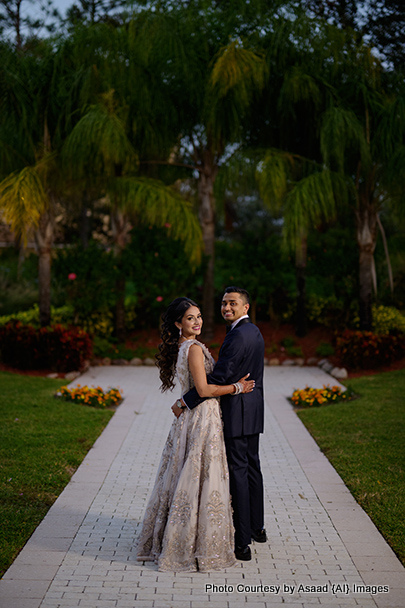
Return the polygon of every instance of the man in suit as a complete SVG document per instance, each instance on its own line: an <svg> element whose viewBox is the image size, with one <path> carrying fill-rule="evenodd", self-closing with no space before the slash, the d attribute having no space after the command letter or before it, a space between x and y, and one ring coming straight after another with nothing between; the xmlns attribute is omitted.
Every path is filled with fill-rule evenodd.
<svg viewBox="0 0 405 608"><path fill-rule="evenodd" d="M225 291L221 306L222 316L228 324L226 337L221 348L218 361L212 373L207 376L208 383L221 385L237 383L238 379L250 373L250 377L255 380L255 388L252 392L243 394L237 393L221 397L221 406L225 441L230 478L230 489L234 514L235 538L235 554L238 559L246 561L251 559L250 543L252 538L257 542L266 542L267 538L264 526L264 498L263 483L259 455L259 434L263 432L264 416L263 382L264 342L259 329L249 320L249 293L240 287L228 287ZM204 401L193 387L182 399L184 405L192 409ZM175 404L172 409L176 416L181 414L181 409Z"/></svg>

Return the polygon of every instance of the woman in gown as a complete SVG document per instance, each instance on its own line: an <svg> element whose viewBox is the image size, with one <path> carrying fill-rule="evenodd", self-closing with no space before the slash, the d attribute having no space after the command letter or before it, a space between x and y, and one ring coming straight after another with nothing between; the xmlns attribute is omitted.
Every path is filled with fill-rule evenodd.
<svg viewBox="0 0 405 608"><path fill-rule="evenodd" d="M229 488L229 480L219 403L219 396L241 391L250 392L254 386L254 381L248 381L246 376L235 385L219 386L206 384L206 374L212 371L214 361L207 348L195 338L201 333L202 319L198 306L189 298L177 298L170 305L162 317L162 343L157 357L163 391L173 388L175 373L180 383L182 395L195 385L201 396L209 397L198 407L191 410L185 408L183 414L173 421L162 455L152 493L147 506L137 547L137 561L156 561L159 571L208 571L226 568L235 564L234 545L234 533Z"/></svg>

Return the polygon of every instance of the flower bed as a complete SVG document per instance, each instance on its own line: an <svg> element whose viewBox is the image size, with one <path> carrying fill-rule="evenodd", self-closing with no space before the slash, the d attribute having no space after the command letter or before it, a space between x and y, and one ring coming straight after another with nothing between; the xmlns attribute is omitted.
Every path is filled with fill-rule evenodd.
<svg viewBox="0 0 405 608"><path fill-rule="evenodd" d="M343 365L353 369L374 369L384 365L388 365L394 361L398 360L405 356L405 334L400 332L396 333L381 335L366 331L359 331L345 330L342 335L337 337L336 344L336 353Z"/></svg>
<svg viewBox="0 0 405 608"><path fill-rule="evenodd" d="M341 401L347 401L353 399L353 394L349 390L344 391L338 386L334 386L324 385L322 389L307 387L304 389L296 389L290 399L294 406L299 407L318 407L325 404Z"/></svg>
<svg viewBox="0 0 405 608"><path fill-rule="evenodd" d="M60 391L55 395L71 402L79 403L93 407L101 408L105 408L118 405L122 401L123 397L119 389L115 388L111 388L105 392L101 387L94 387L82 386L79 384L72 388L69 388L65 386L61 387Z"/></svg>
<svg viewBox="0 0 405 608"><path fill-rule="evenodd" d="M1 359L4 364L20 369L52 369L59 372L66 372L82 369L86 360L90 359L92 354L92 340L86 332L79 327L66 327L57 324L47 327L36 328L31 325L13 320L0 327L0 343Z"/></svg>

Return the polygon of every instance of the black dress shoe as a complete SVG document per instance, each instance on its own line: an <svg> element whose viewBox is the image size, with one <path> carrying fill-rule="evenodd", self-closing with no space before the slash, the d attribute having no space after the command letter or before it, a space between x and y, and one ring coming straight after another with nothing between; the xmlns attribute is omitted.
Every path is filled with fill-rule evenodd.
<svg viewBox="0 0 405 608"><path fill-rule="evenodd" d="M251 536L253 540L259 543L265 543L267 540L267 536L266 531L263 527L263 529L254 531L251 532Z"/></svg>
<svg viewBox="0 0 405 608"><path fill-rule="evenodd" d="M238 560L247 561L251 560L251 550L249 546L250 545L246 545L242 547L240 547L236 546L235 551L235 555Z"/></svg>

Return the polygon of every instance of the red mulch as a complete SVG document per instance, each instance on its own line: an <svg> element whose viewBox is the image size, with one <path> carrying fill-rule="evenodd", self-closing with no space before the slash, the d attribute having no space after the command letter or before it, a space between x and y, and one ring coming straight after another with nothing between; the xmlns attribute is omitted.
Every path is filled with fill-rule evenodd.
<svg viewBox="0 0 405 608"><path fill-rule="evenodd" d="M277 326L267 322L259 322L258 326L265 340L267 358L278 358L280 362L290 357L282 348L280 343L283 338L293 338L295 347L301 347L304 360L313 357L317 357L316 350L321 342L333 343L333 331L322 327L312 328L306 336L300 338L295 335L294 326L285 324ZM129 348L143 345L154 348L158 346L160 339L158 327L136 331L128 339L125 345ZM393 363L389 366L373 370L348 370L349 378L375 374L387 371L405 369L405 359ZM215 326L214 339L206 341L215 359L217 358L220 346L225 336L225 327L222 323ZM34 376L47 376L52 370L18 370L0 363L0 370L20 374ZM327 358L335 365L340 366L338 359L332 356ZM58 376L64 378L63 373Z"/></svg>
<svg viewBox="0 0 405 608"><path fill-rule="evenodd" d="M0 362L0 371L4 371L21 375L34 376L43 377L49 374L54 373L53 370L21 370L4 364ZM64 379L64 373L58 373L58 377Z"/></svg>

